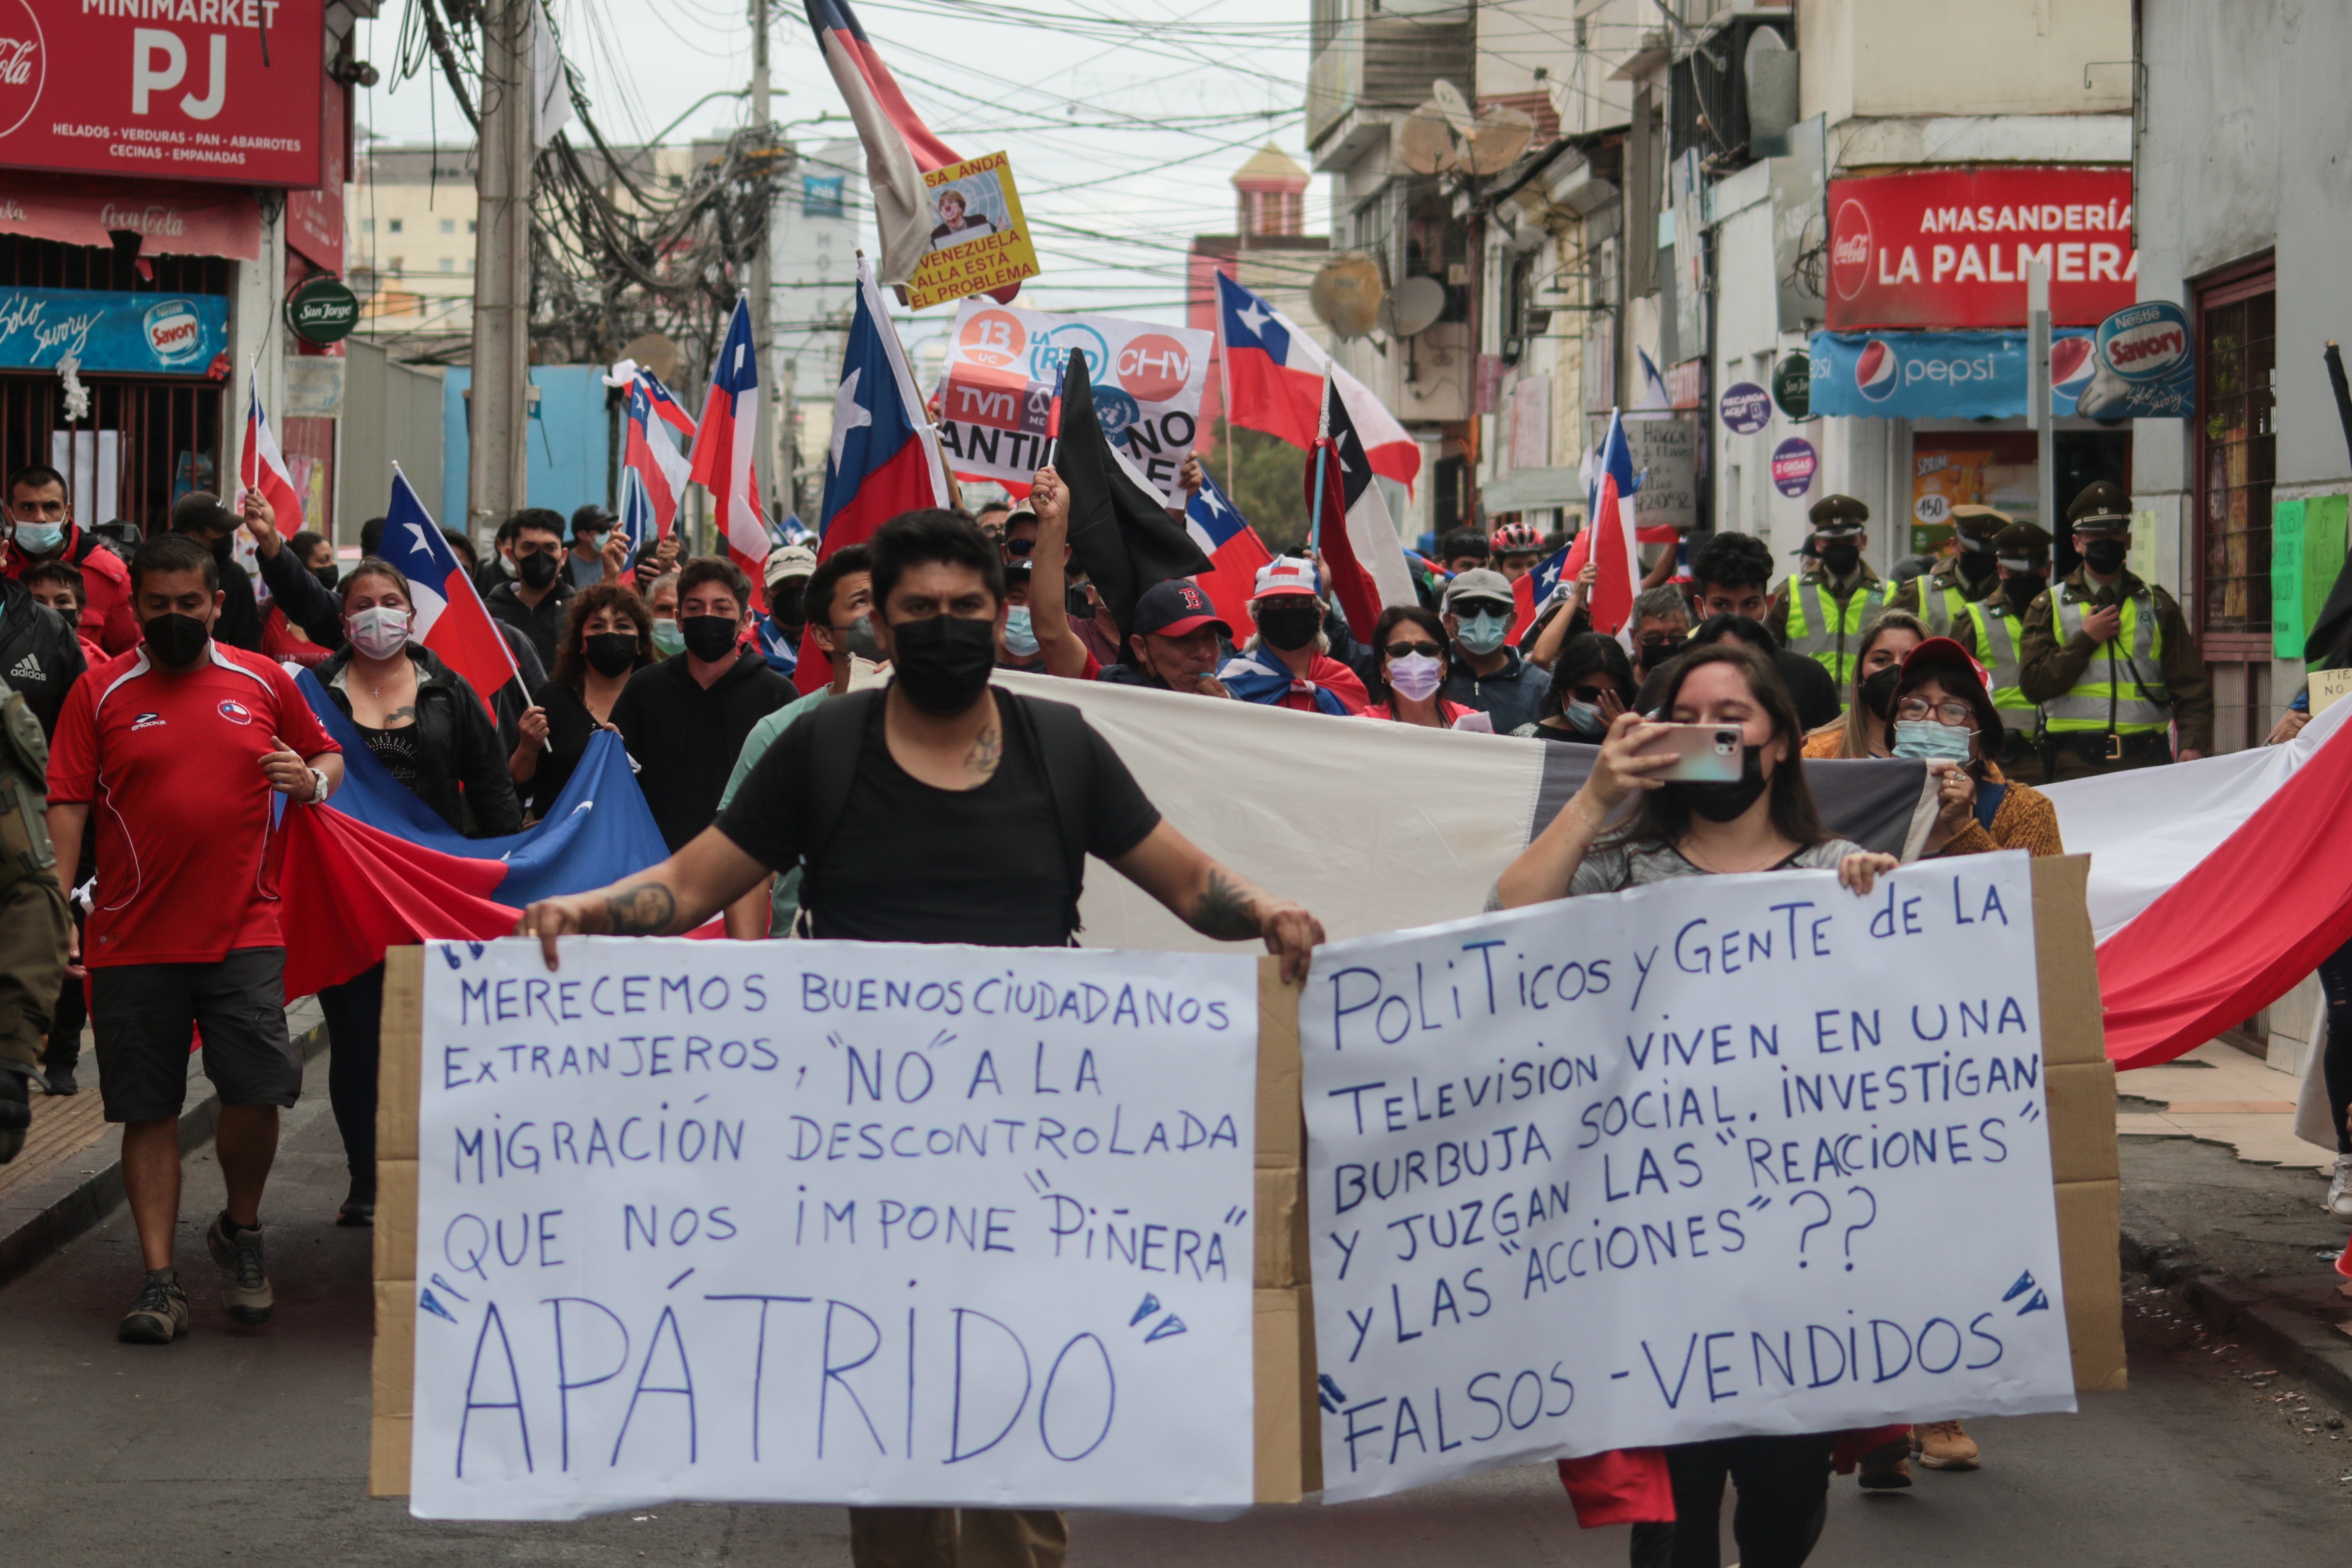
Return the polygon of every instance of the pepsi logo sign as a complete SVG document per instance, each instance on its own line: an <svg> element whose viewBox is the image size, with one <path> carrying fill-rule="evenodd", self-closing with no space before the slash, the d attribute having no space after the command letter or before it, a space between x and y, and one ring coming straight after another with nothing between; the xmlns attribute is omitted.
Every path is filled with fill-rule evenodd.
<svg viewBox="0 0 2352 1568"><path fill-rule="evenodd" d="M1858 202L1849 198L1840 205L1833 227L1829 256L1832 283L1842 298L1850 300L1859 295L1869 280L1873 239L1868 211Z"/></svg>
<svg viewBox="0 0 2352 1568"><path fill-rule="evenodd" d="M2054 339L2051 346L2051 380L2054 390L2066 396L2077 396L2089 382L2096 368L2096 358L2091 340L2084 337Z"/></svg>
<svg viewBox="0 0 2352 1568"><path fill-rule="evenodd" d="M2158 381L2179 372L2189 360L2192 345L2185 312L2171 302L2150 301L2116 313L2101 325L2095 339L2096 356L2116 375L2132 383Z"/></svg>
<svg viewBox="0 0 2352 1568"><path fill-rule="evenodd" d="M204 327L193 303L184 298L163 301L145 311L142 325L147 342L158 361L166 365L186 362L197 357L204 345Z"/></svg>
<svg viewBox="0 0 2352 1568"><path fill-rule="evenodd" d="M217 710L221 716L233 723L242 726L253 723L254 714L247 706L234 699L224 699L218 706Z"/></svg>
<svg viewBox="0 0 2352 1568"><path fill-rule="evenodd" d="M1892 397L1901 385L1902 371L1896 351L1884 340L1874 338L1867 341L1856 359L1853 371L1855 387L1862 396L1874 402L1884 402Z"/></svg>

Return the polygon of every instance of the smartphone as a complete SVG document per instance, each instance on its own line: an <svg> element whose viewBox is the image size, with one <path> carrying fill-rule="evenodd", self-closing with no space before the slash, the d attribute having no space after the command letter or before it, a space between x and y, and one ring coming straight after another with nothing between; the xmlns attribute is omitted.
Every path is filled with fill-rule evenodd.
<svg viewBox="0 0 2352 1568"><path fill-rule="evenodd" d="M1652 777L1668 780L1734 782L1742 777L1743 753L1740 730L1736 727L1698 724L1673 724L1665 727L1665 735L1654 738L1643 754L1672 753L1677 760Z"/></svg>

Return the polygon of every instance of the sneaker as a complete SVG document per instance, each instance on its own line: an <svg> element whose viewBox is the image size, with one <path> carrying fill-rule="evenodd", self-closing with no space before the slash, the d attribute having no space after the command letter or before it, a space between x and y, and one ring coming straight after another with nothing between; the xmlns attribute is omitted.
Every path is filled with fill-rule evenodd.
<svg viewBox="0 0 2352 1568"><path fill-rule="evenodd" d="M51 1096L71 1096L78 1093L79 1086L74 1071L69 1065L47 1069L44 1075L46 1092Z"/></svg>
<svg viewBox="0 0 2352 1568"><path fill-rule="evenodd" d="M223 1308L233 1322L251 1325L266 1323L270 1318L275 1301L266 1273L263 1228L246 1229L234 1227L224 1211L205 1234L208 1251L221 1270Z"/></svg>
<svg viewBox="0 0 2352 1568"><path fill-rule="evenodd" d="M1864 1490L1908 1490L1913 1483L1907 1461L1911 1441L1906 1437L1885 1444L1862 1457L1859 1467L1858 1484Z"/></svg>
<svg viewBox="0 0 2352 1568"><path fill-rule="evenodd" d="M2325 1205L2331 1217L2339 1221L2352 1223L2352 1154L2339 1154Z"/></svg>
<svg viewBox="0 0 2352 1568"><path fill-rule="evenodd" d="M1914 1449L1923 1465L1931 1469L1972 1470L1979 1467L1979 1452L1978 1444L1966 1434L1958 1421L1944 1421L1923 1426L1915 1430Z"/></svg>
<svg viewBox="0 0 2352 1568"><path fill-rule="evenodd" d="M131 1308L118 1327L118 1340L127 1343L167 1344L189 1332L190 1315L188 1301L173 1269L167 1268L148 1273Z"/></svg>

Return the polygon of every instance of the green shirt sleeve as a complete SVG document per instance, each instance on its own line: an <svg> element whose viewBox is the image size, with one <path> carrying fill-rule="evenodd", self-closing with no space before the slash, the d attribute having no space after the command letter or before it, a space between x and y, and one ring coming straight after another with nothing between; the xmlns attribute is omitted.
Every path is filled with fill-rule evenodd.
<svg viewBox="0 0 2352 1568"><path fill-rule="evenodd" d="M772 745L792 724L830 695L828 686L799 698L760 720L747 736L719 803L722 811L733 801L738 790Z"/></svg>

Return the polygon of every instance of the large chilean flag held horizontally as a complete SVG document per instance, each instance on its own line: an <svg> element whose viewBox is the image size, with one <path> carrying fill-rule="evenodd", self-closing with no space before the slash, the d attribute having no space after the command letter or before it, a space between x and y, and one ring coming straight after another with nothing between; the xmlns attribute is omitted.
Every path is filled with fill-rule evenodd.
<svg viewBox="0 0 2352 1568"><path fill-rule="evenodd" d="M1369 388L1331 361L1307 333L1257 296L1221 273L1216 275L1220 352L1228 418L1234 423L1269 434L1302 449L1310 448L1320 432L1323 385L1327 376L1334 382L1350 423L1368 454L1371 470L1411 488L1422 465L1419 446Z"/></svg>
<svg viewBox="0 0 2352 1568"><path fill-rule="evenodd" d="M857 268L858 294L834 408L833 430L820 519L820 559L868 538L882 523L906 510L950 506L950 493L936 437L868 262L861 255ZM794 677L803 693L831 679L830 661L812 638L805 637Z"/></svg>

